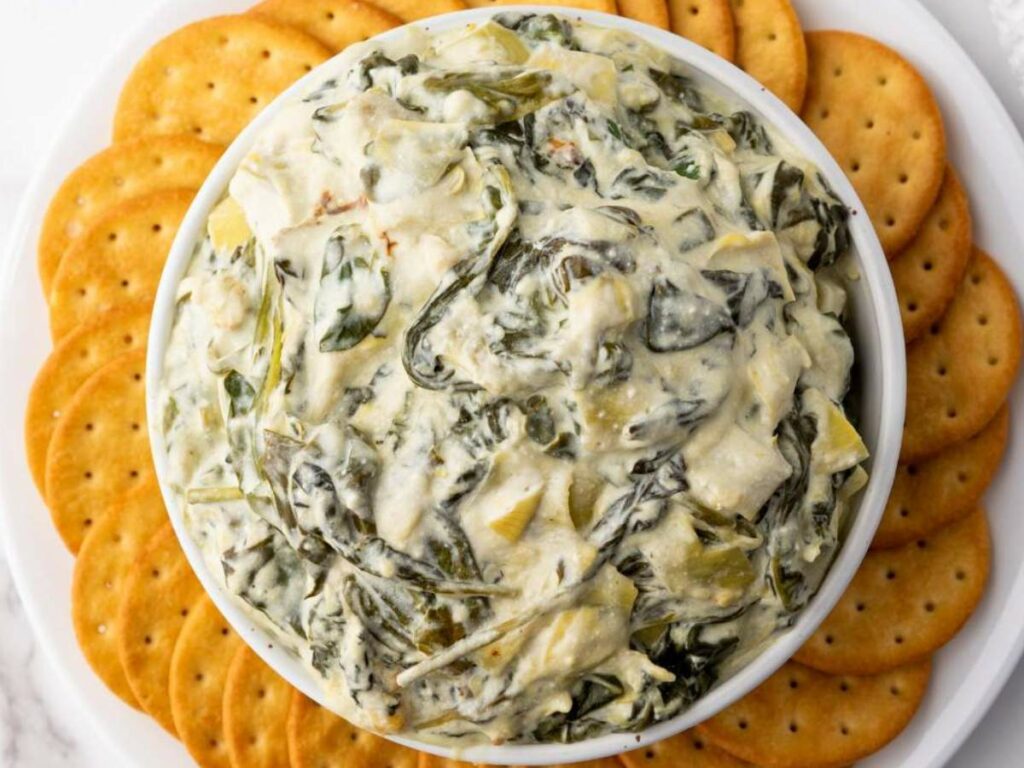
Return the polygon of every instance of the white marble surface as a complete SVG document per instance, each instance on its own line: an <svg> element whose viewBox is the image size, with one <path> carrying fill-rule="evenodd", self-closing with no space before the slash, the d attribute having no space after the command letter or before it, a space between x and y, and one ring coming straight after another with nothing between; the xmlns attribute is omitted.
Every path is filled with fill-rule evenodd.
<svg viewBox="0 0 1024 768"><path fill-rule="evenodd" d="M59 126L63 107L94 74L88 63L104 57L120 29L131 28L158 0L0 0L0 240L5 240L18 201L32 171L34 159L44 152ZM84 724L33 641L20 602L0 554L0 768L90 768L114 766L115 760ZM1010 111L1018 127L1024 132L1024 99L981 0L923 0L981 67ZM1022 764L1024 742L1024 669L1020 667L980 726L950 764L955 768L1003 768Z"/></svg>

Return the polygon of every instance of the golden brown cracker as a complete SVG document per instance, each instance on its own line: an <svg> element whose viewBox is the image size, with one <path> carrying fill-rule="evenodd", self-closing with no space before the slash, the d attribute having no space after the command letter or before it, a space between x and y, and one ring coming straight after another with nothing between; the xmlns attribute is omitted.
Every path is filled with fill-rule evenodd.
<svg viewBox="0 0 1024 768"><path fill-rule="evenodd" d="M663 29L670 29L670 20L667 0L618 0L617 6L620 15Z"/></svg>
<svg viewBox="0 0 1024 768"><path fill-rule="evenodd" d="M296 29L249 14L208 18L182 27L155 44L134 67L119 96L114 119L114 137L116 141L146 135L189 134L203 140L226 145L281 91L330 56L330 51L315 39Z"/></svg>
<svg viewBox="0 0 1024 768"><path fill-rule="evenodd" d="M903 463L919 461L977 433L996 415L1011 390L1021 358L1021 317L1013 287L990 256L975 247L962 281L944 316L921 338L909 346L907 352L907 403L901 457Z"/></svg>
<svg viewBox="0 0 1024 768"><path fill-rule="evenodd" d="M735 25L729 0L668 0L670 27L673 32L696 43L729 61L735 61L736 45Z"/></svg>
<svg viewBox="0 0 1024 768"><path fill-rule="evenodd" d="M50 298L50 324L52 337L59 341L79 325L110 309L128 302L152 303L171 244L195 194L194 190L170 190L132 199L114 207L85 234L78 239L62 260L53 281Z"/></svg>
<svg viewBox="0 0 1024 768"><path fill-rule="evenodd" d="M169 692L172 714L177 734L192 757L201 768L231 768L223 723L223 701L226 681L233 657L243 644L208 596L204 594L185 620L174 646L169 673Z"/></svg>
<svg viewBox="0 0 1024 768"><path fill-rule="evenodd" d="M902 731L918 709L930 677L930 660L879 675L862 677L829 675L790 661L751 693L696 728L699 733L721 748L738 757L768 768L829 768L847 765L880 749Z"/></svg>
<svg viewBox="0 0 1024 768"><path fill-rule="evenodd" d="M920 462L898 466L895 481L881 522L872 543L872 549L896 547L916 540L967 515L977 506L999 467L1007 442L1009 423L1009 407L1004 405L994 419L976 435Z"/></svg>
<svg viewBox="0 0 1024 768"><path fill-rule="evenodd" d="M841 599L829 616L794 657L799 662L833 674L875 674L916 662L929 656L953 637L973 612L983 593L990 565L990 540L984 511L978 510L969 516L902 546L869 553Z"/></svg>
<svg viewBox="0 0 1024 768"><path fill-rule="evenodd" d="M972 223L967 196L953 168L947 167L946 175L937 201L925 219L917 235L907 248L890 262L890 268L895 286L901 314L905 340L909 343L924 334L932 324L939 319L952 299L961 280L970 256L972 243Z"/></svg>
<svg viewBox="0 0 1024 768"><path fill-rule="evenodd" d="M486 766L440 757L424 752L419 752L418 768L486 768Z"/></svg>
<svg viewBox="0 0 1024 768"><path fill-rule="evenodd" d="M354 768L358 766L388 766L392 768L417 768L418 753L357 727L307 698L296 689L292 695L287 724L287 737L291 768Z"/></svg>
<svg viewBox="0 0 1024 768"><path fill-rule="evenodd" d="M235 768L289 768L286 725L293 688L248 647L243 645L235 653L224 684L223 709L223 723L224 735L231 764Z"/></svg>
<svg viewBox="0 0 1024 768"><path fill-rule="evenodd" d="M617 12L616 0L552 0L544 4L569 9L575 8L613 14ZM476 8L507 5L521 5L520 0L467 0L467 6Z"/></svg>
<svg viewBox="0 0 1024 768"><path fill-rule="evenodd" d="M53 350L36 376L29 394L25 420L25 435L26 453L32 477L41 493L45 492L46 454L53 431L66 405L86 379L117 355L123 352L145 347L150 317L150 307L144 302L136 302L113 308L96 316L64 337Z"/></svg>
<svg viewBox="0 0 1024 768"><path fill-rule="evenodd" d="M134 708L139 706L125 675L118 652L118 615L128 573L133 562L168 518L156 482L147 482L113 503L85 537L75 563L71 594L72 621L80 648L93 670L109 689Z"/></svg>
<svg viewBox="0 0 1024 768"><path fill-rule="evenodd" d="M220 156L222 147L185 135L171 135L142 138L115 144L87 160L67 177L52 198L43 221L37 252L38 268L45 296L49 297L53 277L62 258L71 245L111 208L131 198L162 190L184 188L199 189Z"/></svg>
<svg viewBox="0 0 1024 768"><path fill-rule="evenodd" d="M619 758L626 768L747 768L749 764L717 747L695 731L689 730L646 747L622 754Z"/></svg>
<svg viewBox="0 0 1024 768"><path fill-rule="evenodd" d="M807 91L802 115L851 180L870 217L886 254L892 258L911 242L938 196L946 168L946 144L942 116L927 83L912 65L892 49L868 37L844 31L814 31L806 35L809 62Z"/></svg>
<svg viewBox="0 0 1024 768"><path fill-rule="evenodd" d="M137 701L147 713L172 734L176 734L169 692L169 674L174 646L186 618L205 593L188 563L169 522L158 532L127 573L118 618L118 651L122 666Z"/></svg>
<svg viewBox="0 0 1024 768"><path fill-rule="evenodd" d="M46 496L52 519L66 546L73 552L77 552L89 528L102 517L109 505L131 490L151 480L154 476L146 425L144 380L145 366L145 349L136 349L122 354L110 361L86 380L68 403L56 426L48 450L46 468Z"/></svg>
<svg viewBox="0 0 1024 768"><path fill-rule="evenodd" d="M730 0L736 27L736 64L766 87L795 112L799 113L804 100L807 82L808 62L804 33L798 17L789 0Z"/></svg>
<svg viewBox="0 0 1024 768"><path fill-rule="evenodd" d="M407 22L442 14L464 10L469 6L461 0L426 0L426 2L417 2L417 0L376 0L375 5L387 12Z"/></svg>
<svg viewBox="0 0 1024 768"><path fill-rule="evenodd" d="M338 52L352 44L365 40L403 23L401 19L369 3L358 0L264 0L251 9L250 13L296 28L317 40L332 51Z"/></svg>

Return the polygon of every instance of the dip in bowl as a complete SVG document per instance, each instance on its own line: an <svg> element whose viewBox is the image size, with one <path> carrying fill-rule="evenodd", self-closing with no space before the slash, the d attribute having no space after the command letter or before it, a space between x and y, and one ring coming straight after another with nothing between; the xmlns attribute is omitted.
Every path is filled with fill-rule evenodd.
<svg viewBox="0 0 1024 768"><path fill-rule="evenodd" d="M863 554L891 483L902 418L902 338L883 258L848 184L796 119L731 68L679 40L609 16L471 12L396 31L348 50L281 97L233 146L200 195L179 236L158 299L148 375L151 432L161 482L179 537L205 585L240 632L300 689L361 727L478 762L562 762L621 750L686 727L751 687L793 651L827 611Z"/></svg>

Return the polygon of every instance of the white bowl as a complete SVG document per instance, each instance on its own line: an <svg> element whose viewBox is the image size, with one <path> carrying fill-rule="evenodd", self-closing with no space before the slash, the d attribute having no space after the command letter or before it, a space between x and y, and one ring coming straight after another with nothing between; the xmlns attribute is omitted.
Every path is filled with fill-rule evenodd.
<svg viewBox="0 0 1024 768"><path fill-rule="evenodd" d="M819 169L835 192L853 213L848 222L861 278L849 286L851 318L850 329L856 353L854 384L858 395L859 427L871 455L866 465L871 477L861 496L841 549L821 587L790 629L776 637L762 653L679 715L639 732L609 734L571 744L499 745L449 749L403 737L388 737L399 743L435 754L476 763L541 765L597 759L644 746L673 735L706 720L759 685L795 653L830 612L860 565L880 520L894 477L902 436L906 379L904 340L896 297L888 266L865 209L843 172L809 128L768 90L729 62L674 34L622 17L580 10L526 5L483 8L454 13L417 22L424 29L444 31L510 11L554 12L595 24L627 30L663 49L692 68L694 79L749 107ZM249 619L206 566L199 548L189 537L177 499L166 483L168 471L157 398L174 315L176 289L190 262L195 242L203 235L208 214L223 195L234 172L262 130L283 105L319 81L324 64L304 77L265 108L228 148L199 191L180 228L170 251L155 301L149 339L146 379L147 411L153 458L170 519L190 564L208 594L236 631L276 672L310 698L327 706L316 679L302 663L280 648L273 638ZM400 27L374 38L383 42L401 34Z"/></svg>

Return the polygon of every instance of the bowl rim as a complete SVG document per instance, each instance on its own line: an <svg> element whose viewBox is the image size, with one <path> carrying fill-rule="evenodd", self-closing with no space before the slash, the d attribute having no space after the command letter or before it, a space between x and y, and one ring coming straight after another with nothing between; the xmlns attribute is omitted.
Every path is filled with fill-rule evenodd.
<svg viewBox="0 0 1024 768"><path fill-rule="evenodd" d="M758 686L792 657L831 611L859 567L881 519L895 475L902 438L906 385L905 349L901 317L887 261L862 202L843 171L806 124L766 88L730 62L673 33L619 16L574 8L525 4L471 9L423 19L387 31L368 40L364 45L396 39L412 26L432 31L446 31L511 12L555 13L571 19L632 32L701 73L728 97L751 107L804 157L814 163L842 201L855 213L848 222L859 269L874 316L871 344L862 341L856 357L862 364L864 348L872 351L879 381L878 435L871 456L871 475L841 547L820 588L794 622L738 670L681 713L638 732L612 733L572 743L513 744L445 747L406 736L387 735L394 742L438 756L477 763L539 765L597 759L640 748L683 731L712 716ZM167 483L168 461L160 425L159 392L165 356L175 315L176 292L212 208L218 203L242 159L280 109L322 76L323 69L345 53L341 52L312 70L278 96L232 141L197 193L178 230L166 260L153 307L146 358L145 395L150 444L160 490L174 530L189 563L207 594L247 645L290 684L311 699L326 707L324 695L306 668L242 610L207 567L200 549L189 535L177 499Z"/></svg>

